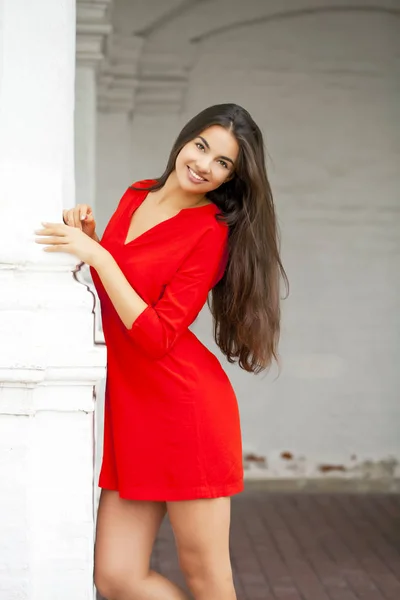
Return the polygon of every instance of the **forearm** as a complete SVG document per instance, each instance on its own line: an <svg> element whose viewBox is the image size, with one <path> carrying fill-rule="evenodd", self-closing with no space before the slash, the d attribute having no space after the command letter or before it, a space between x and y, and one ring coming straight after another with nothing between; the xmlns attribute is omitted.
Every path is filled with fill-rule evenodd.
<svg viewBox="0 0 400 600"><path fill-rule="evenodd" d="M104 250L104 254L94 267L114 307L125 326L129 329L138 317L148 306L135 291L129 283L118 265L110 253Z"/></svg>
<svg viewBox="0 0 400 600"><path fill-rule="evenodd" d="M95 232L94 232L92 236L91 236L93 240L97 242L98 244L100 241L100 239Z"/></svg>

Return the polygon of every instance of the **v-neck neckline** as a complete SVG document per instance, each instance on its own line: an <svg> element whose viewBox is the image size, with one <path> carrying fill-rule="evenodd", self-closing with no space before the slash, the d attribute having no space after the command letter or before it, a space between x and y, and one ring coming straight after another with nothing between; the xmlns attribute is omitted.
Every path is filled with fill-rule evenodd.
<svg viewBox="0 0 400 600"><path fill-rule="evenodd" d="M177 218L181 215L190 210L207 208L211 207L215 207L215 204L211 202L200 206L182 208L174 215L157 223L129 241L127 240L134 216L137 210L143 203L151 190L145 190L143 196L139 198L139 202L135 197L135 201L129 205L129 210L127 216L127 224L124 228L123 246L126 247L136 242L159 227Z"/></svg>

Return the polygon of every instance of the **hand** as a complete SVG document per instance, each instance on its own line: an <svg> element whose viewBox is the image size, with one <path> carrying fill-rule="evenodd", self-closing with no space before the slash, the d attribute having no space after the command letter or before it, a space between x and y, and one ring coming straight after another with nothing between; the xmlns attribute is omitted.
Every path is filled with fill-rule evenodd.
<svg viewBox="0 0 400 600"><path fill-rule="evenodd" d="M102 260L107 252L100 244L89 237L82 230L59 223L48 223L42 222L43 229L37 230L34 233L42 237L36 238L35 242L39 244L44 244L47 246L43 250L47 252L63 252L77 256L80 260L95 268Z"/></svg>
<svg viewBox="0 0 400 600"><path fill-rule="evenodd" d="M95 235L96 224L91 207L87 205L83 204L79 204L71 209L63 210L63 220L66 225L77 228L81 230L87 235L93 239Z"/></svg>

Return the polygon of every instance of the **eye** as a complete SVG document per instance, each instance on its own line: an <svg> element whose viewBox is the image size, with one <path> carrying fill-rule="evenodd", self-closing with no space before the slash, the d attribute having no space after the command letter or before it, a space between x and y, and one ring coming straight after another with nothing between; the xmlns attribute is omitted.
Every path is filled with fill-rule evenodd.
<svg viewBox="0 0 400 600"><path fill-rule="evenodd" d="M201 150L204 151L205 149L204 145L203 144L199 142L195 142L196 147Z"/></svg>
<svg viewBox="0 0 400 600"><path fill-rule="evenodd" d="M223 160L221 158L218 162L225 168L228 169L229 167L229 165Z"/></svg>

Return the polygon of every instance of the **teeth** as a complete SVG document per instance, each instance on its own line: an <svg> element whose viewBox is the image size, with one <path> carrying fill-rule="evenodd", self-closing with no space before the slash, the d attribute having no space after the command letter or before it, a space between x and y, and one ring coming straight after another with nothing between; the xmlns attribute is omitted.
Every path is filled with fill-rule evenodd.
<svg viewBox="0 0 400 600"><path fill-rule="evenodd" d="M201 181L205 181L205 179L196 174L189 166L189 170L193 177L194 177L198 180Z"/></svg>

